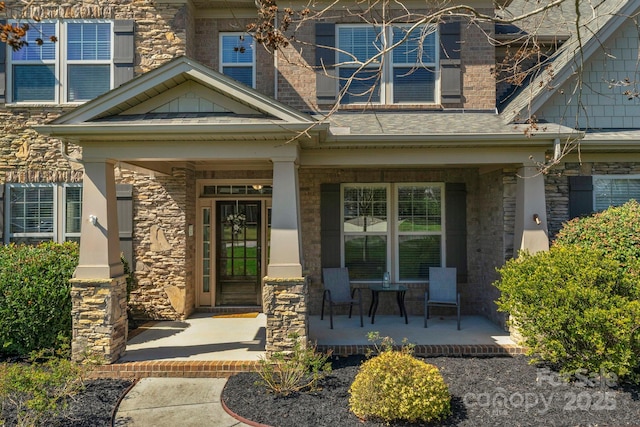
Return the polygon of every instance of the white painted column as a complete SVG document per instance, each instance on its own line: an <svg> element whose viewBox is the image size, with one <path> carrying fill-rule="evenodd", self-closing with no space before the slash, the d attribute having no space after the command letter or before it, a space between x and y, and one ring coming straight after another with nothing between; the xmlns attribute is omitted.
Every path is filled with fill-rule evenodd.
<svg viewBox="0 0 640 427"><path fill-rule="evenodd" d="M518 170L516 204L516 212L514 236L514 257L517 257L519 250L526 250L531 254L541 251L545 251L549 249L549 242L546 212L545 187L543 175L534 167L523 167Z"/></svg>
<svg viewBox="0 0 640 427"><path fill-rule="evenodd" d="M75 279L103 279L119 277L124 274L123 266L120 257L116 191L114 171L114 164L106 160L84 161L83 194L83 202L79 264L75 272Z"/></svg>
<svg viewBox="0 0 640 427"><path fill-rule="evenodd" d="M300 229L299 195L298 178L298 168L295 156L285 158L272 158L273 166L273 181L270 256L267 275L272 278L297 278L302 277Z"/></svg>

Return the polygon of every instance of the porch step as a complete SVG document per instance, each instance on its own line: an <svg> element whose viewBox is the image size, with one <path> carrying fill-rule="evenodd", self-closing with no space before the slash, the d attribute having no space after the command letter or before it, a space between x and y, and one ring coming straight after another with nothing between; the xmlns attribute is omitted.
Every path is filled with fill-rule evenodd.
<svg viewBox="0 0 640 427"><path fill-rule="evenodd" d="M241 313L262 312L262 306L218 306L214 307L200 307L196 308L196 312L202 313L223 314L237 314Z"/></svg>
<svg viewBox="0 0 640 427"><path fill-rule="evenodd" d="M192 378L227 378L236 373L256 371L258 366L259 361L139 361L135 362L116 363L109 365L100 365L95 367L88 376L91 378L107 378L134 379L149 377L169 377Z"/></svg>
<svg viewBox="0 0 640 427"><path fill-rule="evenodd" d="M252 372L258 370L259 361L139 361L135 362L116 363L109 365L100 365L94 368L89 376L93 378L119 378L123 379L153 377L211 378L226 378L240 372ZM448 356L510 356L524 354L525 348L515 345L501 345L497 344L489 345L415 345L414 354L421 357ZM344 356L359 354L367 354L367 350L375 350L374 345L317 345L317 351L323 353L331 351L333 355Z"/></svg>
<svg viewBox="0 0 640 427"><path fill-rule="evenodd" d="M525 354L525 348L517 345L503 344L444 344L440 345L414 345L413 354L420 357L451 356L467 356L471 357L476 356L511 356ZM323 353L331 351L333 355L339 356L360 355L375 351L375 345L363 344L365 345L317 345L317 351Z"/></svg>

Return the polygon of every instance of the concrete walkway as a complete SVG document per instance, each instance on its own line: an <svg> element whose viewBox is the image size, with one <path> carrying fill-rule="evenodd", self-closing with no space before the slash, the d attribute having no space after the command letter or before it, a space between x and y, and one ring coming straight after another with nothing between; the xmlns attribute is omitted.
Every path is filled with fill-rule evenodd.
<svg viewBox="0 0 640 427"><path fill-rule="evenodd" d="M123 399L116 413L114 425L118 427L203 427L221 427L242 426L246 425L227 414L221 404L221 395L226 379L220 378L143 378L131 389Z"/></svg>
<svg viewBox="0 0 640 427"><path fill-rule="evenodd" d="M115 426L148 427L217 427L248 426L225 413L221 403L221 392L227 380L223 378L201 378L217 372L203 372L197 364L206 362L225 364L228 360L254 362L264 355L264 347L266 318L262 313L254 319L237 319L215 318L210 314L198 313L184 322L158 322L130 340L127 345L127 353L118 364L109 366L123 366L124 374L130 374L128 363L143 363L152 362L150 377L142 378L122 400L115 417ZM483 345L492 346L513 346L508 334L486 319L478 316L463 316L461 330L456 330L454 318L436 317L430 320L428 328L424 328L423 318L419 316L410 317L407 325L401 316L377 316L375 326L366 318L364 327L360 327L359 320L342 315L334 317L334 329L329 329L328 319L321 321L318 316L310 316L310 337L320 345L334 345L351 346L371 344L366 337L368 332L377 331L383 336L391 336L398 344L406 337L411 343L447 346ZM167 366L165 371L160 372L158 364L178 363L191 364L184 371L184 377L177 377L175 367Z"/></svg>

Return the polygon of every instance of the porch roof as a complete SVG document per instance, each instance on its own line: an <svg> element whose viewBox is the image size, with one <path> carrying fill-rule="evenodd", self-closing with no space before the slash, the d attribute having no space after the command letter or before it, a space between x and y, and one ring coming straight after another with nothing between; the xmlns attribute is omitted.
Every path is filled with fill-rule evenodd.
<svg viewBox="0 0 640 427"><path fill-rule="evenodd" d="M365 112L339 112L324 119L330 123L330 134L326 140L337 141L388 139L392 137L397 140L444 140L476 142L486 140L496 141L501 140L514 140L521 144L533 143L533 140L549 141L556 138L581 137L580 133L571 128L551 123L540 123L534 132L528 125L505 123L498 114L491 112L468 112L464 111L450 112L431 111L423 112L385 112L367 111Z"/></svg>

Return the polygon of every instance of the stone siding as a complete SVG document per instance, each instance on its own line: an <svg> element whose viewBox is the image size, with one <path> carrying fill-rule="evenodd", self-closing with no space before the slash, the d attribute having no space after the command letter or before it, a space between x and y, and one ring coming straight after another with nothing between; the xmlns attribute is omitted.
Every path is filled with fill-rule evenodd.
<svg viewBox="0 0 640 427"><path fill-rule="evenodd" d="M122 171L122 182L133 184L134 213L134 227L133 240L135 263L133 269L136 281L136 287L131 293L130 304L136 317L156 319L184 319L195 309L195 292L192 285L195 277L195 236L188 236L188 224L195 224L195 174L192 168L174 168L172 176L158 176L154 178L140 174Z"/></svg>
<svg viewBox="0 0 640 427"><path fill-rule="evenodd" d="M549 236L553 241L553 238L562 227L563 223L571 219L569 216L569 176L612 175L636 175L640 174L640 163L634 162L584 162L580 163L574 162L566 162L555 168L545 177L545 183L547 211L549 226Z"/></svg>
<svg viewBox="0 0 640 427"><path fill-rule="evenodd" d="M95 280L71 279L71 288L73 329L72 344L72 358L77 361L86 359L100 363L114 363L125 353L128 329L127 316L126 276L122 276L113 279Z"/></svg>
<svg viewBox="0 0 640 427"><path fill-rule="evenodd" d="M282 279L265 277L263 281L263 310L267 317L265 350L268 357L275 352L291 352L297 338L305 347L309 339L308 302L309 297L307 281L303 278Z"/></svg>

